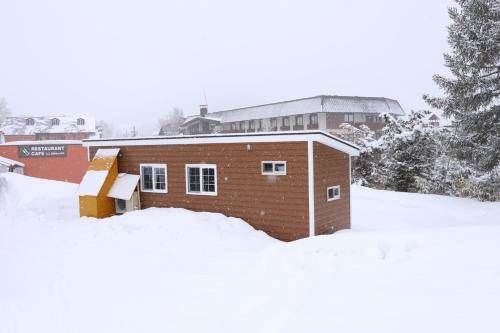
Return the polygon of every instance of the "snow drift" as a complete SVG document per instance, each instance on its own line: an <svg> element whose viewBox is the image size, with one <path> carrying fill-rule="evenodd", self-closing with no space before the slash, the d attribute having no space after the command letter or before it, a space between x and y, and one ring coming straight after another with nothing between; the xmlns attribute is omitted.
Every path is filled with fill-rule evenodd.
<svg viewBox="0 0 500 333"><path fill-rule="evenodd" d="M333 332L444 332L497 332L500 328L497 317L500 310L500 204L445 197L377 191L359 187L353 187L353 230L287 243L277 241L254 229L240 219L209 213L197 213L181 209L150 209L101 220L78 217L76 185L9 174L0 175L0 332Z"/></svg>

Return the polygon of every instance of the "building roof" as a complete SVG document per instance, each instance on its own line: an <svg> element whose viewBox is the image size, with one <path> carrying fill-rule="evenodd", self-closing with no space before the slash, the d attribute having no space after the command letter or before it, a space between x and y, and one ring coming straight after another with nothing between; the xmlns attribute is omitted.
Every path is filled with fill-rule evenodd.
<svg viewBox="0 0 500 333"><path fill-rule="evenodd" d="M138 175L122 173L119 173L108 193L107 197L118 199L126 200L130 200L137 186L140 176Z"/></svg>
<svg viewBox="0 0 500 333"><path fill-rule="evenodd" d="M34 140L32 141L13 141L0 144L0 146L9 146L28 145L81 145L83 141L79 140Z"/></svg>
<svg viewBox="0 0 500 333"><path fill-rule="evenodd" d="M206 120L220 123L221 119L217 118L210 117L206 117L199 115L195 115L197 116L193 116L187 117L181 125L182 128L195 120L199 119L200 120Z"/></svg>
<svg viewBox="0 0 500 333"><path fill-rule="evenodd" d="M78 188L77 194L80 196L97 196L101 190L108 176L110 170L119 153L119 149L99 149L98 150L90 164Z"/></svg>
<svg viewBox="0 0 500 333"><path fill-rule="evenodd" d="M396 115L404 115L405 113L397 100L380 97L337 96L335 95L321 95L318 96L273 103L226 110L209 113L208 117L219 119L223 123L255 119L286 116L302 114L323 112L358 113L373 113L377 114L386 113L390 113Z"/></svg>
<svg viewBox="0 0 500 333"><path fill-rule="evenodd" d="M359 147L349 142L322 131L292 131L290 132L270 132L248 133L215 134L201 135L140 137L128 138L102 139L91 139L83 140L83 146L92 147L112 147L129 146L152 145L180 145L185 144L244 143L269 142L293 142L316 141L346 153L352 156L359 156Z"/></svg>
<svg viewBox="0 0 500 333"><path fill-rule="evenodd" d="M0 131L5 135L33 135L37 133L76 133L80 132L91 133L96 133L96 127L95 118L86 116L73 117L61 116L54 116L32 117L27 116L25 117L7 117L0 125ZM52 125L52 119L58 119L60 125ZM84 120L82 125L78 125L78 120L80 119Z"/></svg>
<svg viewBox="0 0 500 333"><path fill-rule="evenodd" d="M0 156L0 164L7 166L17 166L24 167L24 164L15 160L10 159L5 157Z"/></svg>

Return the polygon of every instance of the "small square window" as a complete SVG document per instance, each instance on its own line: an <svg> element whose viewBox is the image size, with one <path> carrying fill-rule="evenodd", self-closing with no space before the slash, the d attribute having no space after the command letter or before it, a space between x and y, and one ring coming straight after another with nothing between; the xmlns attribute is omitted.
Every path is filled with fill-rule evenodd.
<svg viewBox="0 0 500 333"><path fill-rule="evenodd" d="M262 172L265 173L272 173L273 171L273 163L271 162L269 163L263 163L262 166Z"/></svg>
<svg viewBox="0 0 500 333"><path fill-rule="evenodd" d="M327 201L331 201L340 199L340 185L338 185L336 186L328 187L327 190Z"/></svg>
<svg viewBox="0 0 500 333"><path fill-rule="evenodd" d="M262 161L262 165L261 170L262 175L286 175L286 162L284 161Z"/></svg>

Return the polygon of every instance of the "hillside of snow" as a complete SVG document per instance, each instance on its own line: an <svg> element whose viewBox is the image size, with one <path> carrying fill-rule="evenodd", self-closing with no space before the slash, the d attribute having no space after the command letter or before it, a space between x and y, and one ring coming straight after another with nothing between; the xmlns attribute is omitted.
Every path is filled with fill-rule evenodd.
<svg viewBox="0 0 500 333"><path fill-rule="evenodd" d="M500 332L500 204L440 196L380 191L354 186L352 199L353 229L287 243L275 240L238 219L210 213L197 213L181 209L148 209L102 220L78 217L76 185L9 174L0 174L0 333L39 332L330 332Z"/></svg>

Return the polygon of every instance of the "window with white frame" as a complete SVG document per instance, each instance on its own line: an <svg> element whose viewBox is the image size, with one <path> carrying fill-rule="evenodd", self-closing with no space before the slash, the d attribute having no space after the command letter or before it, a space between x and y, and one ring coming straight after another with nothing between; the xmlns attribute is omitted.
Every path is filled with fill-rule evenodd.
<svg viewBox="0 0 500 333"><path fill-rule="evenodd" d="M186 193L190 194L201 195L217 195L217 169L215 164L186 164Z"/></svg>
<svg viewBox="0 0 500 333"><path fill-rule="evenodd" d="M262 161L261 164L261 171L262 175L286 175L287 170L286 167L286 161Z"/></svg>
<svg viewBox="0 0 500 333"><path fill-rule="evenodd" d="M354 122L354 114L350 113L346 113L345 115L344 113L344 122L350 123Z"/></svg>
<svg viewBox="0 0 500 333"><path fill-rule="evenodd" d="M331 201L340 199L340 185L338 185L336 186L328 187L327 190L327 201Z"/></svg>
<svg viewBox="0 0 500 333"><path fill-rule="evenodd" d="M146 192L152 192L167 193L167 164L140 164L141 191Z"/></svg>
<svg viewBox="0 0 500 333"><path fill-rule="evenodd" d="M295 116L295 124L298 126L302 126L303 124L303 117L302 115L299 115Z"/></svg>
<svg viewBox="0 0 500 333"><path fill-rule="evenodd" d="M309 120L311 125L317 125L318 123L318 115L316 114L310 114L310 118Z"/></svg>

